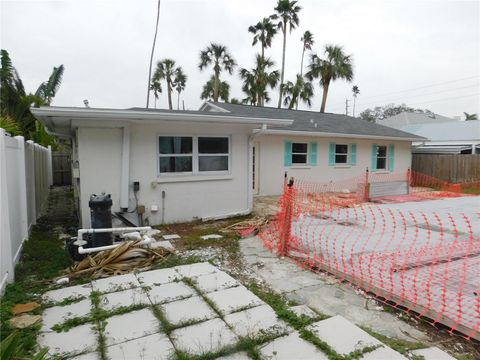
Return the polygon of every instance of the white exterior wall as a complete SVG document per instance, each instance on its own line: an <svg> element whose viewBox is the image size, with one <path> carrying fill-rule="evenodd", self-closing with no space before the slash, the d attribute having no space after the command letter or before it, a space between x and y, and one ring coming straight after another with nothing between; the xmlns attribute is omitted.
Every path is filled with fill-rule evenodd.
<svg viewBox="0 0 480 360"><path fill-rule="evenodd" d="M365 173L366 168L371 168L372 144L383 145L395 144L394 174L405 173L411 164L411 145L410 141L374 140L347 138L271 135L262 135L254 140L260 145L258 150L259 156L259 195L280 195L283 190L284 174L287 170L289 177L318 182L345 180L354 178ZM317 166L304 165L284 166L285 141L310 143L317 141ZM332 141L338 144L357 143L357 160L356 165L347 165L329 166L329 145ZM385 172L389 173L388 171L378 171L377 173Z"/></svg>
<svg viewBox="0 0 480 360"><path fill-rule="evenodd" d="M146 207L145 216L151 225L160 224L163 218L165 223L189 221L199 218L217 217L247 212L249 208L250 189L251 185L249 167L249 136L252 131L252 126L213 124L196 124L177 122L158 122L158 124L129 124L130 152L128 178L129 211L136 207L133 191L133 181L139 181L138 204ZM80 178L81 214L83 227L90 227L90 217L88 201L91 194L105 192L111 194L113 202L112 211L120 211L123 135L122 128L89 128L81 127L77 132ZM159 135L196 136L230 136L230 175L158 175L158 139ZM165 191L164 215L162 211L162 191ZM152 205L156 205L159 211L151 211Z"/></svg>

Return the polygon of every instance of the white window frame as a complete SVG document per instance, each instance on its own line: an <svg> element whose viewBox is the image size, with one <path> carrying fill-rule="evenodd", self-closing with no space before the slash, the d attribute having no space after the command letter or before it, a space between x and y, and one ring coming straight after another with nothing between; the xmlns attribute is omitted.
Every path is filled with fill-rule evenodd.
<svg viewBox="0 0 480 360"><path fill-rule="evenodd" d="M376 164L376 170L383 171L389 171L389 165L388 160L389 162L388 151L388 145L377 145ZM378 163L379 155L378 155L380 146L381 147L385 147L385 167L383 168L378 168ZM383 158L383 157L384 156L380 157Z"/></svg>
<svg viewBox="0 0 480 360"><path fill-rule="evenodd" d="M310 153L310 144L307 142L292 142L291 161L292 166L296 166L309 165ZM302 152L294 152L293 150L294 144L305 144L307 147L307 151L306 153ZM294 155L306 155L306 160L304 163L294 162Z"/></svg>
<svg viewBox="0 0 480 360"><path fill-rule="evenodd" d="M232 150L232 135L211 135L207 134L195 135L178 134L158 133L156 137L157 169L157 176L162 178L167 177L197 176L222 175L227 175L231 174L232 164L232 158L231 154ZM159 143L159 137L187 137L192 138L192 154L160 154ZM192 156L192 172L160 172L160 157L170 157L173 156ZM198 139L203 137L216 138L228 138L228 153L202 154L198 153ZM214 171L199 171L199 156L228 156L228 170Z"/></svg>
<svg viewBox="0 0 480 360"><path fill-rule="evenodd" d="M350 144L336 143L335 144L335 165L343 166L352 164L351 163L351 146ZM336 147L339 145L346 145L347 147L347 153L337 153ZM346 162L342 163L337 162L336 160L337 154L340 155L345 156L346 154Z"/></svg>

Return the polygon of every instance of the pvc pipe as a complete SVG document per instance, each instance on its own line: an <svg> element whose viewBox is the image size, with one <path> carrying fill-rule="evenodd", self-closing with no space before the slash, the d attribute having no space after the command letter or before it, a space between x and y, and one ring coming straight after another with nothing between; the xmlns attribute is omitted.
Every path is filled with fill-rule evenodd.
<svg viewBox="0 0 480 360"><path fill-rule="evenodd" d="M115 232L140 231L146 231L151 230L151 226L147 226L145 227L135 227L111 228L85 229L79 229L77 232L77 240L81 239L83 234L100 233L110 232L115 233Z"/></svg>
<svg viewBox="0 0 480 360"><path fill-rule="evenodd" d="M106 246L102 246L93 248L86 248L86 249L81 246L78 247L78 253L81 254L85 254L98 252L106 250L110 250L120 246L122 244L120 243L111 245ZM154 239L150 237L144 236L144 240L140 241L137 245L143 245L148 244L154 241Z"/></svg>

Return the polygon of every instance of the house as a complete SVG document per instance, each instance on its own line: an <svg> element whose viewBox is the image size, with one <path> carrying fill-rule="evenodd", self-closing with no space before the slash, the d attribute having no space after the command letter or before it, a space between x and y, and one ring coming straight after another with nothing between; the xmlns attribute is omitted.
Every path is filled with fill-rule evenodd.
<svg viewBox="0 0 480 360"><path fill-rule="evenodd" d="M49 107L31 108L32 112L45 126L49 133L72 139L72 162L75 194L78 199L82 226L90 227L90 215L88 203L91 194L110 193L113 201L112 210L126 214L135 211L140 204L144 206L144 218L150 225L200 219L211 219L250 213L254 194L277 195L282 192L283 175L286 170L291 176L314 181L334 181L353 178L365 173L367 166L374 172L403 175L411 164L411 141L420 140L418 136L343 115L328 114L207 102L197 111L178 111L135 108L126 110L61 107Z"/></svg>
<svg viewBox="0 0 480 360"><path fill-rule="evenodd" d="M401 130L406 126L412 125L423 124L434 124L456 122L459 120L432 113L406 112L402 112L402 113L380 120L376 123L387 126Z"/></svg>
<svg viewBox="0 0 480 360"><path fill-rule="evenodd" d="M260 195L279 195L283 190L283 175L286 170L289 176L316 182L335 182L357 178L364 175L367 167L371 172L400 176L406 173L411 163L411 143L423 138L399 130L368 122L361 119L338 114L248 106L232 104L207 102L201 107L201 111L216 112L220 111L239 116L248 116L266 118L293 119L293 124L271 126L258 132L253 141L255 158L254 181L254 193ZM356 190L355 186L348 190Z"/></svg>

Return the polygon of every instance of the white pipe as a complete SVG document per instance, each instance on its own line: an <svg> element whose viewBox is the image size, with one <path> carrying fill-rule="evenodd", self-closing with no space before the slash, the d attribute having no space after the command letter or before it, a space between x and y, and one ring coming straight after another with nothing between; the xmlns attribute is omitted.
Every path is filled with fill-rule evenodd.
<svg viewBox="0 0 480 360"><path fill-rule="evenodd" d="M140 231L148 231L152 229L149 225L145 227L131 227L115 228L81 229L77 230L77 240L73 244L78 246L78 250L79 254L98 252L99 251L112 249L120 245L120 244L111 245L93 248L84 249L83 246L87 244L87 241L83 240L83 234L104 233L108 232L115 233L119 232ZM149 242L153 240L149 237L146 239L150 239Z"/></svg>
<svg viewBox="0 0 480 360"><path fill-rule="evenodd" d="M120 177L121 181L120 194L120 208L127 209L129 204L129 182L130 160L130 125L124 126L122 131L123 139L122 143L121 166L121 172Z"/></svg>
<svg viewBox="0 0 480 360"><path fill-rule="evenodd" d="M78 249L78 253L81 254L85 254L98 252L106 250L110 250L120 246L122 244L120 243L111 245L106 246L102 246L93 248L83 248L83 246L79 246ZM143 245L148 244L154 241L154 239L150 237L146 236L144 236L144 240L141 241L136 244L139 245Z"/></svg>

